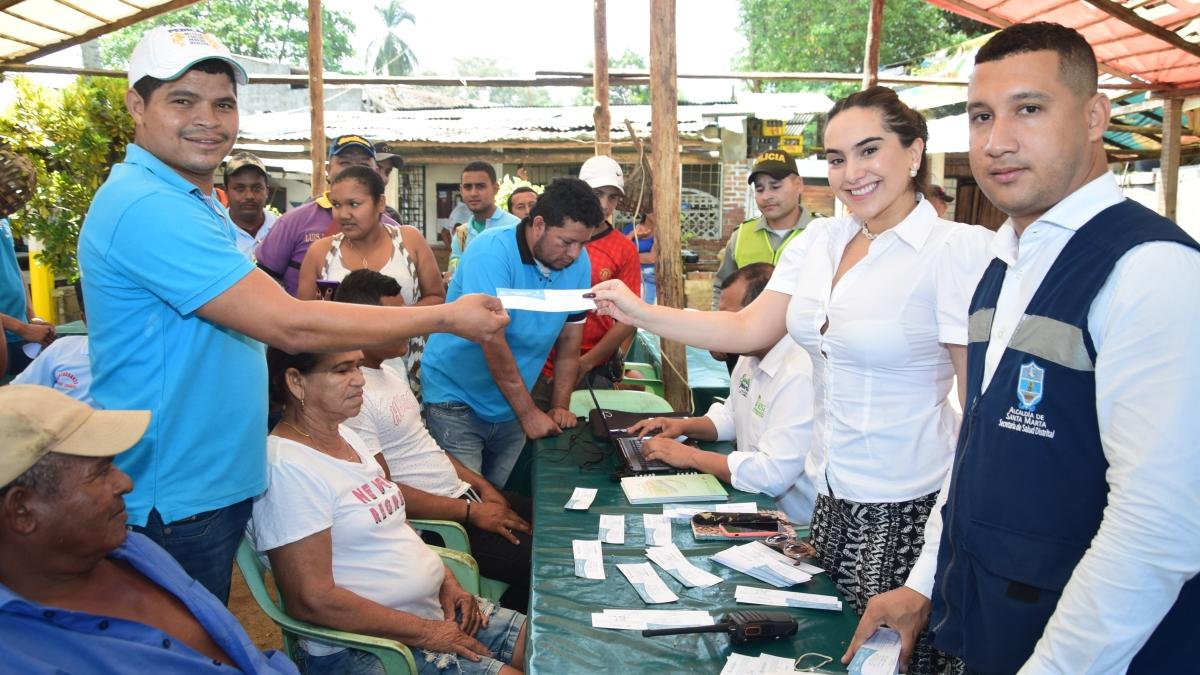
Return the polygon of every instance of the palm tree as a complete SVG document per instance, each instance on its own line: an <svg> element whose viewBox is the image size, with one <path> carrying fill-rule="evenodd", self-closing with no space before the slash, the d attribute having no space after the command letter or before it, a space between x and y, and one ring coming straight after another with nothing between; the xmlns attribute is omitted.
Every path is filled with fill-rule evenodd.
<svg viewBox="0 0 1200 675"><path fill-rule="evenodd" d="M398 76L412 73L417 63L416 55L400 36L399 28L402 23L407 21L415 25L415 15L405 9L403 0L390 0L386 6L376 6L376 10L379 14L385 27L384 34L372 42L368 50L368 61L374 73Z"/></svg>

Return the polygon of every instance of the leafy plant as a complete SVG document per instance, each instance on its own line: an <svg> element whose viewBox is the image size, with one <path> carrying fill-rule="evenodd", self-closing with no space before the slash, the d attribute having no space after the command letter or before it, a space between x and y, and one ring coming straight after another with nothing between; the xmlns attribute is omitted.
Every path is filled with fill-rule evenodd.
<svg viewBox="0 0 1200 675"><path fill-rule="evenodd" d="M296 65L306 64L308 49L307 3L302 0L207 0L124 28L99 39L102 64L111 68L124 68L133 49L144 34L153 27L183 25L201 29L214 34L232 53ZM322 8L323 64L326 70L343 71L342 62L355 53L351 42L356 27L350 15Z"/></svg>
<svg viewBox="0 0 1200 675"><path fill-rule="evenodd" d="M411 74L417 62L416 55L400 34L400 26L406 21L415 25L416 17L404 7L404 0L389 0L388 5L377 5L376 10L384 24L384 33L368 47L367 62L373 73L396 76Z"/></svg>
<svg viewBox="0 0 1200 675"><path fill-rule="evenodd" d="M17 93L13 106L0 117L0 142L31 159L37 174L37 190L25 208L9 217L17 234L34 236L44 245L40 258L57 276L73 280L78 276L76 249L81 225L95 193L107 177L112 166L123 158L126 145L133 139L133 122L125 110L123 99L127 86L125 80L110 78L80 78L60 92L42 87L23 77L16 77L13 82Z"/></svg>
<svg viewBox="0 0 1200 675"><path fill-rule="evenodd" d="M649 87L642 85L617 85L609 87L609 104L614 105L650 105ZM647 70L647 65L645 60L639 53L627 48L624 53L615 58L610 55L609 62L609 70ZM576 105L590 106L594 104L594 89L590 87L582 88L574 101ZM594 59L589 59L586 70L594 70Z"/></svg>

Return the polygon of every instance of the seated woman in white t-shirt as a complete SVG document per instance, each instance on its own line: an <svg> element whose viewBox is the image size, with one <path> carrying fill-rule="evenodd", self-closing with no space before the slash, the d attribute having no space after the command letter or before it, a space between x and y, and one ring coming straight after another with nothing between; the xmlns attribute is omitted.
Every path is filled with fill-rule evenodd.
<svg viewBox="0 0 1200 675"><path fill-rule="evenodd" d="M266 553L288 612L300 620L341 630L395 639L413 648L420 674L520 673L508 664L524 662L525 616L469 594L406 521L404 495L385 473L381 457L370 452L359 436L341 424L358 413L363 401L362 353L357 351L321 355L288 353L272 348L267 353L272 403L283 406L283 416L268 438L268 489L253 504L252 532L258 551ZM383 673L381 661L368 653L304 640L300 656L302 670L312 675L339 673L368 674Z"/></svg>
<svg viewBox="0 0 1200 675"><path fill-rule="evenodd" d="M389 348L363 350L364 401L360 413L344 423L361 437L371 452L382 455L391 479L400 485L410 517L455 521L464 525L481 574L510 585L500 600L504 607L524 612L528 606L532 544L530 499L514 493L502 493L482 476L468 468L439 446L424 424L420 406L403 371L392 367L390 360L403 350L404 342ZM345 276L334 297L339 302L373 305L403 304L400 285L390 276L362 268Z"/></svg>

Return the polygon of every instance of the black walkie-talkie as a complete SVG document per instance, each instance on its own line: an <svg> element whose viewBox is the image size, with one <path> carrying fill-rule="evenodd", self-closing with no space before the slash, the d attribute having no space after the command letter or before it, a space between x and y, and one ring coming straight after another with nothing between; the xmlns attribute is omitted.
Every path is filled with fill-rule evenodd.
<svg viewBox="0 0 1200 675"><path fill-rule="evenodd" d="M654 629L644 629L641 634L648 637L653 636L704 633L728 633L733 643L738 644L756 640L773 640L791 636L797 634L798 626L795 620L785 612L757 611L738 611L729 613L718 623L708 626Z"/></svg>

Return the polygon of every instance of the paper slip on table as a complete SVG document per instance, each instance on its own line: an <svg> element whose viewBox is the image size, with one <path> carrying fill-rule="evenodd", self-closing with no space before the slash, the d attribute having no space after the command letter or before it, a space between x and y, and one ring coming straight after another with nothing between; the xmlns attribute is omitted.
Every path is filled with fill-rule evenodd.
<svg viewBox="0 0 1200 675"><path fill-rule="evenodd" d="M857 616L844 599L842 612L737 604L734 599L736 585L767 587L765 583L707 559L713 554L751 539L695 542L689 524L681 520L672 524L672 541L692 563L723 578L724 582L708 588L687 588L655 565L655 570L680 600L647 606L618 570L615 564L647 562L642 513L662 513L662 505L631 506L617 483L609 478L616 465L608 443L598 443L584 424L557 437L533 442L534 542L526 672L554 675L597 672L653 673L719 673L732 650L728 636L713 634L643 637L639 631L598 629L591 626L591 614L607 609L706 610L716 619L733 610L759 609L784 611L795 618L800 626L795 638L772 643L751 643L736 647L738 653L753 655L764 653L793 658L809 651L834 657L823 672L846 672L839 662L857 625ZM587 580L574 576L572 539L598 539L599 514L625 514L625 545L603 544L606 580ZM566 511L563 507L576 487L595 488L599 491L589 511ZM827 574L819 574L811 581L785 590L838 596ZM730 489L730 502L756 501L761 508L775 508L771 498ZM706 444L705 448L728 452L733 448L728 444Z"/></svg>

